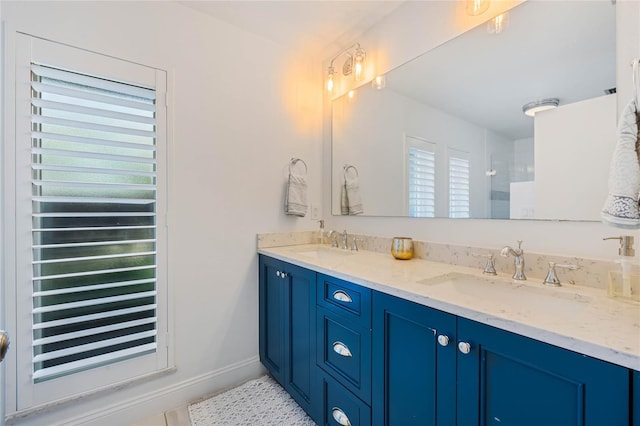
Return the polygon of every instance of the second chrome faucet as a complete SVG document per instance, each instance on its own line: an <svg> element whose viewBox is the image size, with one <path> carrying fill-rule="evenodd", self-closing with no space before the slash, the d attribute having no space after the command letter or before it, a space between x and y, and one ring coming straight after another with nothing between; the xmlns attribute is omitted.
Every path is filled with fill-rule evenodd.
<svg viewBox="0 0 640 426"><path fill-rule="evenodd" d="M507 257L511 254L514 258L514 263L515 271L512 277L515 280L525 280L527 279L524 273L524 268L525 264L524 259L524 253L521 247L523 240L518 240L518 249L513 249L512 247L508 246L503 247L500 253L502 257Z"/></svg>

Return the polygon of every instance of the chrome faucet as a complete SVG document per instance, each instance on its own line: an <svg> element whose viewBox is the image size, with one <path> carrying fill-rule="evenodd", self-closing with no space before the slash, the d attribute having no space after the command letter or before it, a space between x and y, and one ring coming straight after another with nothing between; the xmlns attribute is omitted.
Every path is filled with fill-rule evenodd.
<svg viewBox="0 0 640 426"><path fill-rule="evenodd" d="M494 258L492 253L488 254L484 254L472 253L472 256L477 257L483 257L487 258L487 260L484 267L483 274L493 275L497 275L497 273L495 269Z"/></svg>
<svg viewBox="0 0 640 426"><path fill-rule="evenodd" d="M512 278L515 280L526 280L526 277L524 273L524 254L521 245L523 241L518 239L518 249L513 249L512 247L508 246L503 247L500 253L502 257L507 257L510 255L514 255L514 262L515 270L514 274Z"/></svg>
<svg viewBox="0 0 640 426"><path fill-rule="evenodd" d="M348 235L346 230L345 229L341 235L342 239L342 248L343 250L347 250L348 248Z"/></svg>
<svg viewBox="0 0 640 426"><path fill-rule="evenodd" d="M571 270L575 270L579 268L579 266L575 264L559 264L552 261L548 261L549 268L547 274L544 280L543 279L543 284L556 287L561 286L561 281L558 279L555 268L557 267Z"/></svg>
<svg viewBox="0 0 640 426"><path fill-rule="evenodd" d="M332 247L337 248L338 246L337 237L338 233L334 230L330 230L328 234L329 239L330 238Z"/></svg>

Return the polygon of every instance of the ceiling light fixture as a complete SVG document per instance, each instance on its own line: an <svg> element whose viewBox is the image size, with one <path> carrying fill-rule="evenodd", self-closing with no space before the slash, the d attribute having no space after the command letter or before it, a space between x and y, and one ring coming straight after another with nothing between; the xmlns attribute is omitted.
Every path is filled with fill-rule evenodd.
<svg viewBox="0 0 640 426"><path fill-rule="evenodd" d="M538 112L555 108L559 106L559 98L547 98L525 104L522 108L524 114L530 117L534 117Z"/></svg>
<svg viewBox="0 0 640 426"><path fill-rule="evenodd" d="M346 55L347 57L342 66L342 76L348 76L352 74L356 80L361 80L363 76L364 66L364 62L366 57L366 53L359 43L354 43L354 44L342 50L331 59L327 74L327 91L332 92L334 87L337 74L334 67L334 61L342 55Z"/></svg>
<svg viewBox="0 0 640 426"><path fill-rule="evenodd" d="M479 15L487 11L490 5L490 0L466 0L466 11L468 15L475 16Z"/></svg>

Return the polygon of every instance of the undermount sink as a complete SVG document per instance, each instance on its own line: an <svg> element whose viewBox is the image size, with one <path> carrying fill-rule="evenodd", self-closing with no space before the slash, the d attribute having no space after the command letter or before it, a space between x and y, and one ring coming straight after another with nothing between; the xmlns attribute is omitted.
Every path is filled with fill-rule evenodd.
<svg viewBox="0 0 640 426"><path fill-rule="evenodd" d="M309 248L302 250L296 251L296 253L310 258L317 259L329 260L338 259L343 259L354 254L354 252L346 250L336 248L324 247L320 246L313 248Z"/></svg>
<svg viewBox="0 0 640 426"><path fill-rule="evenodd" d="M480 299L489 298L494 302L513 307L512 303L517 303L518 309L529 309L533 310L540 309L558 308L559 313L571 315L583 310L592 302L592 298L572 291L544 286L541 282L537 288L537 283L527 281L523 283L496 277L478 276L462 273L453 272L442 275L417 281L421 284L427 285L437 291L452 291L462 295Z"/></svg>

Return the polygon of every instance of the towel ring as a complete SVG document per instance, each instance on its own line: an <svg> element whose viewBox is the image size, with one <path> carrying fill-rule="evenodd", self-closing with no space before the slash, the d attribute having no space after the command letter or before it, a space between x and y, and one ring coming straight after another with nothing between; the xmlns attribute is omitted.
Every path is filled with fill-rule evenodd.
<svg viewBox="0 0 640 426"><path fill-rule="evenodd" d="M356 177L359 177L359 173L356 167L352 165L348 165L346 163L343 167L343 173L346 180L348 170L351 169L352 169L355 171Z"/></svg>
<svg viewBox="0 0 640 426"><path fill-rule="evenodd" d="M299 162L300 162L304 165L305 171L305 176L308 172L308 168L306 164L303 159L297 158L291 158L289 166L289 172L291 175L292 171L292 167Z"/></svg>

